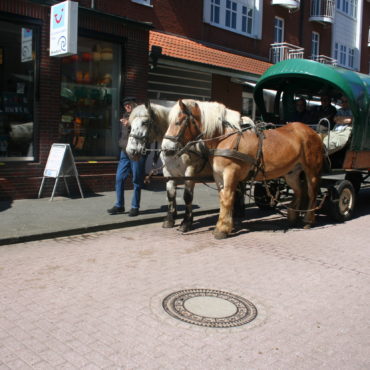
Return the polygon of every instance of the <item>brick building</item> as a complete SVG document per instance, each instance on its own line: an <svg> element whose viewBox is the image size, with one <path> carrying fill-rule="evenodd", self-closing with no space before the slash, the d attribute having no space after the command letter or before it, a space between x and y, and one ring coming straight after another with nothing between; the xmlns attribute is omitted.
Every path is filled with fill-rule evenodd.
<svg viewBox="0 0 370 370"><path fill-rule="evenodd" d="M113 190L118 151L117 142L121 98L126 95L135 95L140 102L147 99L167 105L182 97L219 101L252 117L258 116L252 97L253 87L261 74L273 63L289 58L308 58L331 64L338 63L345 67L369 73L369 1L304 0L299 1L223 0L80 0L78 12L78 54L62 57L49 57L50 6L59 2L51 0L2 0L0 7L0 198L36 198L51 144L56 142L69 143L72 147L83 189L86 193ZM25 52L26 39L32 47Z"/></svg>

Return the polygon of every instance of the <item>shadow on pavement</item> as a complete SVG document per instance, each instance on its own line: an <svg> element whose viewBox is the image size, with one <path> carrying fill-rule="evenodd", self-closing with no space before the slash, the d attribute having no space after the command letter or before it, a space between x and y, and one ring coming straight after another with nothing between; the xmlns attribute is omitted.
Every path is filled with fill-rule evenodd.
<svg viewBox="0 0 370 370"><path fill-rule="evenodd" d="M0 212L4 211L12 207L13 200L2 200L4 201L0 201Z"/></svg>
<svg viewBox="0 0 370 370"><path fill-rule="evenodd" d="M287 232L290 230L298 231L303 230L303 223L298 223L297 226L289 226L286 216L274 210L262 210L257 207L247 207L245 210L245 216L240 223L235 225L235 230L229 237L235 237L246 233L255 232ZM212 231L214 229L218 219L218 214L214 214L197 218L194 219L193 228L190 232L186 233L188 235ZM362 189L358 195L356 202L354 213L352 219L362 217L370 213L370 189ZM334 221L330 216L319 212L316 217L316 222L313 228L318 228L334 226L340 226L342 223ZM282 207L282 212L285 213L285 211Z"/></svg>

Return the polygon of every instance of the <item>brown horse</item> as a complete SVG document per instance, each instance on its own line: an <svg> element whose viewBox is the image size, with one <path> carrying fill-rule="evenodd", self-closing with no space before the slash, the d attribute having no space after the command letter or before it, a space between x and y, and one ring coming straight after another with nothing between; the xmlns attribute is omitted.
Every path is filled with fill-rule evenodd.
<svg viewBox="0 0 370 370"><path fill-rule="evenodd" d="M224 238L231 233L233 227L232 210L236 185L241 181L252 178L258 181L268 180L283 177L294 192L294 198L288 211L288 221L292 224L297 221L300 213L305 209L304 222L306 227L310 227L315 221L315 208L317 193L324 156L323 144L317 133L303 123L295 122L279 128L264 130L258 135L256 130L252 128L243 132L237 128L236 122L231 122L216 109L214 103L198 102L190 100L179 100L170 113L169 127L162 143L162 150L174 153L178 151L180 147L187 147L192 140L201 138L209 152L215 180L219 188L220 208L219 217L214 234L216 238Z"/></svg>

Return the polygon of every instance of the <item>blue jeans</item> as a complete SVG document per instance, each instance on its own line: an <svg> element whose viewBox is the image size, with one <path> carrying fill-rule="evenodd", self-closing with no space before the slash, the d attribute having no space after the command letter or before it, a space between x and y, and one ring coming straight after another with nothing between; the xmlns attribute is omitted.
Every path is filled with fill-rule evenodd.
<svg viewBox="0 0 370 370"><path fill-rule="evenodd" d="M131 208L140 208L140 198L145 168L145 163L146 157L143 156L139 161L134 161L130 160L128 156L125 152L121 151L120 158L117 169L116 176L116 182L115 187L117 200L115 206L118 207L124 207L124 184L129 175L132 174L132 179L134 187L133 195L131 203Z"/></svg>

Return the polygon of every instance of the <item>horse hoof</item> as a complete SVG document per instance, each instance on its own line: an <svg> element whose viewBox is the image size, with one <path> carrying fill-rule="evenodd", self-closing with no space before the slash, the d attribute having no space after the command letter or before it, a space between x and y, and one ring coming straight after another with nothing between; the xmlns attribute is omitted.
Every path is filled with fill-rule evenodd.
<svg viewBox="0 0 370 370"><path fill-rule="evenodd" d="M214 234L215 239L218 239L219 240L227 238L228 234L224 233L225 232L215 231Z"/></svg>
<svg viewBox="0 0 370 370"><path fill-rule="evenodd" d="M172 221L165 220L162 225L162 228L173 228L175 224L175 223L176 222Z"/></svg>
<svg viewBox="0 0 370 370"><path fill-rule="evenodd" d="M310 224L305 224L303 227L303 229L309 229L313 226Z"/></svg>
<svg viewBox="0 0 370 370"><path fill-rule="evenodd" d="M190 231L191 229L191 224L186 223L182 223L179 228L180 231L185 233L186 232Z"/></svg>

